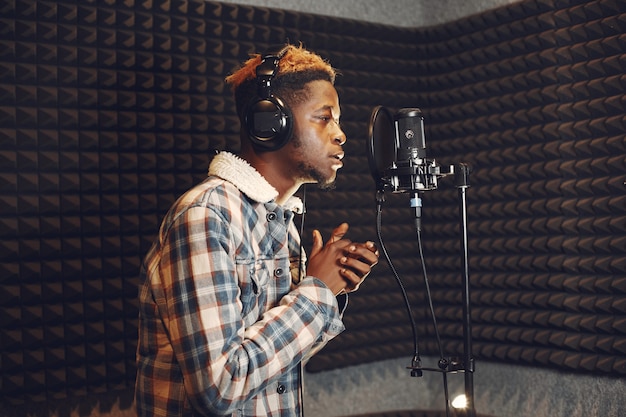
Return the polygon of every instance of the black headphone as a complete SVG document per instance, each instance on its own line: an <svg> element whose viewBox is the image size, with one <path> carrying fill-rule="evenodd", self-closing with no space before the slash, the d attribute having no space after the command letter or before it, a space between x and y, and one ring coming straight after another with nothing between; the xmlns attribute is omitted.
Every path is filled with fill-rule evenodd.
<svg viewBox="0 0 626 417"><path fill-rule="evenodd" d="M279 62L287 51L287 47L283 46L277 51L273 49L263 54L261 62L256 69L256 75L258 87L257 97L252 99L244 111L244 123L247 129L249 137L254 148L258 151L276 151L285 145L291 137L293 126L292 113L280 98L272 94L271 83L279 68Z"/></svg>

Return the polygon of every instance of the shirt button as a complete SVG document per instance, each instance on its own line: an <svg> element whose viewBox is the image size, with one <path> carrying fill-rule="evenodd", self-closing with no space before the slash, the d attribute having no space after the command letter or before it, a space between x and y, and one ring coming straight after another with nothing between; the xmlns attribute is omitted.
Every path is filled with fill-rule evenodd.
<svg viewBox="0 0 626 417"><path fill-rule="evenodd" d="M282 394L286 391L286 387L282 384L279 384L277 388L277 392L278 394Z"/></svg>
<svg viewBox="0 0 626 417"><path fill-rule="evenodd" d="M274 272L274 276L279 277L281 277L283 274L284 270L281 268L276 268Z"/></svg>
<svg viewBox="0 0 626 417"><path fill-rule="evenodd" d="M270 213L267 213L266 218L268 221L272 221L276 220L277 216L276 213L272 212L268 212Z"/></svg>

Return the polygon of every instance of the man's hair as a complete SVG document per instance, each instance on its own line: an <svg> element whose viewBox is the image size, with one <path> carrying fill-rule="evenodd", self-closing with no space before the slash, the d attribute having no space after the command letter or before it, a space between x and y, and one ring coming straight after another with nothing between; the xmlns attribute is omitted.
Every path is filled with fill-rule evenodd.
<svg viewBox="0 0 626 417"><path fill-rule="evenodd" d="M325 60L318 55L307 50L302 46L286 45L278 66L278 70L271 82L271 90L274 95L280 97L287 106L292 106L306 100L305 87L310 81L324 80L334 84L337 71ZM241 118L247 105L258 93L258 84L256 76L256 68L261 63L262 55L256 54L249 59L236 71L225 79L233 91L238 114Z"/></svg>

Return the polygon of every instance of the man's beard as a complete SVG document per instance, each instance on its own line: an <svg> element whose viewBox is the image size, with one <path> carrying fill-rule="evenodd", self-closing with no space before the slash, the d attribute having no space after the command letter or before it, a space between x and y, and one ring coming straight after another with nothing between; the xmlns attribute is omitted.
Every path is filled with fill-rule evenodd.
<svg viewBox="0 0 626 417"><path fill-rule="evenodd" d="M317 185L319 189L326 190L330 190L335 189L336 185L336 176L331 179L327 177L321 172L313 166L307 163L308 162L300 161L297 166L299 175L304 179L312 179ZM295 135L293 135L291 140L295 149L301 149L302 143L299 138ZM305 157L304 153L300 154Z"/></svg>
<svg viewBox="0 0 626 417"><path fill-rule="evenodd" d="M298 164L298 169L301 175L305 178L312 178L315 182L319 189L326 190L333 190L336 186L336 178L330 179L325 176L312 166L308 165L303 162Z"/></svg>

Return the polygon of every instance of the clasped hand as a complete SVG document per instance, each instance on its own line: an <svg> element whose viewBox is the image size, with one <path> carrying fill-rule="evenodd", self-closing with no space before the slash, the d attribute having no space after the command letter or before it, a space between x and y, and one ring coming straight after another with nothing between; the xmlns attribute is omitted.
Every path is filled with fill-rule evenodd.
<svg viewBox="0 0 626 417"><path fill-rule="evenodd" d="M356 243L344 238L349 226L346 222L334 229L328 241L324 245L321 233L317 230L313 230L313 244L307 267L307 275L315 276L327 285L335 295L356 291L374 266L378 263L379 252L373 242Z"/></svg>

